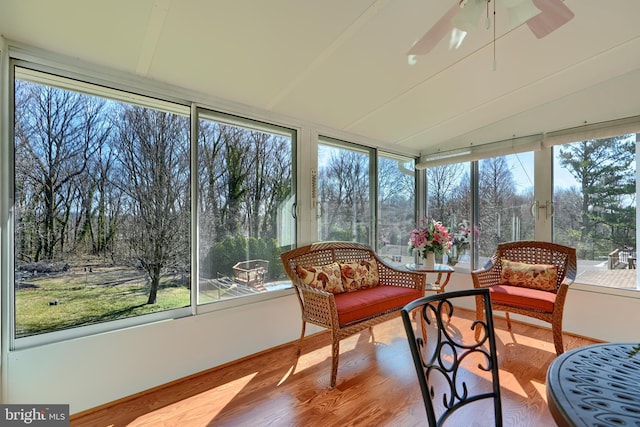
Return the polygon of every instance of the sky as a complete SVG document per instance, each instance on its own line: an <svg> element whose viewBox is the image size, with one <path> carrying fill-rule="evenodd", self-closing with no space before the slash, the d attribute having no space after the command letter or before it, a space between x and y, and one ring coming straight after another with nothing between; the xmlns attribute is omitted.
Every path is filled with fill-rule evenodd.
<svg viewBox="0 0 640 427"><path fill-rule="evenodd" d="M534 170L533 166L534 160L534 152L526 152L508 156L508 160L513 173L513 177L519 192L524 192L528 188L533 187L534 175ZM568 188L572 186L578 186L578 183L568 170L560 165L558 158L554 157L554 186L557 188Z"/></svg>

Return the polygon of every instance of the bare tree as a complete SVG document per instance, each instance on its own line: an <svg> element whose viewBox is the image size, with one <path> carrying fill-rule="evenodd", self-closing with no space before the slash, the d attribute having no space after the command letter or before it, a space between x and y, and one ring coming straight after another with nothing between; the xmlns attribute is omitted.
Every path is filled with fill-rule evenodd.
<svg viewBox="0 0 640 427"><path fill-rule="evenodd" d="M246 131L245 135L246 145L246 153L254 159L251 169L251 173L247 176L248 186L248 192L246 202L248 233L249 237L263 238L267 239L275 237L275 229L277 210L279 204L291 190L291 151L290 144L286 138L277 135L256 131Z"/></svg>
<svg viewBox="0 0 640 427"><path fill-rule="evenodd" d="M248 181L251 170L257 160L251 153L247 153L248 148L245 137L245 130L234 126L221 125L220 130L224 143L224 149L223 153L226 176L226 192L225 203L222 208L221 219L224 225L227 236L242 235L243 225L246 225L242 213L243 201L246 201L246 197L249 190L249 183Z"/></svg>
<svg viewBox="0 0 640 427"><path fill-rule="evenodd" d="M511 239L510 233L512 221L512 217L519 214L520 203L515 203L515 186L512 173L505 156L481 160L480 167L479 192L481 201L479 205L480 211L479 217L482 236L480 247L483 253L493 251L498 243Z"/></svg>
<svg viewBox="0 0 640 427"><path fill-rule="evenodd" d="M415 171L407 167L406 162L398 159L378 156L378 229L379 235L378 239L379 247L389 244L405 246L410 231L415 225Z"/></svg>
<svg viewBox="0 0 640 427"><path fill-rule="evenodd" d="M451 199L449 202L452 210L452 217L449 225L451 229L458 229L459 225L464 221L471 222L472 217L471 186L471 181L470 177L469 164L465 162L458 185L454 188Z"/></svg>
<svg viewBox="0 0 640 427"><path fill-rule="evenodd" d="M321 234L323 238L360 241L368 243L369 239L368 232L368 227L370 215L369 208L369 174L368 161L363 161L364 154L346 150L340 150L333 153L326 167L319 171L319 181L320 185L319 192L323 207L323 215L322 219L324 230Z"/></svg>
<svg viewBox="0 0 640 427"><path fill-rule="evenodd" d="M123 106L119 122L117 147L121 170L119 185L128 200L130 210L124 230L125 236L133 255L148 274L151 282L147 304L156 303L158 289L163 270L167 268L187 269L189 264L189 156L188 119L177 115L136 106Z"/></svg>
<svg viewBox="0 0 640 427"><path fill-rule="evenodd" d="M255 180L264 182L259 186L251 186L256 189L262 188L262 194L257 193L253 200L254 201L252 210L254 217L253 223L258 225L252 236L265 239L272 239L277 237L277 223L282 203L292 194L292 175L293 171L291 162L292 156L290 139L277 135L262 134L264 138L262 148L258 150L258 157L262 159L262 168L256 168ZM282 212L283 215L291 212Z"/></svg>
<svg viewBox="0 0 640 427"><path fill-rule="evenodd" d="M203 256L208 252L210 243L216 241L219 236L224 236L224 226L221 213L226 200L224 188L226 184L226 174L223 160L224 140L223 135L219 130L220 124L207 120L200 120L198 138L198 172L197 176L199 181L199 229L201 245L200 249Z"/></svg>
<svg viewBox="0 0 640 427"><path fill-rule="evenodd" d="M576 246L576 242L580 240L580 233L582 194L576 186L568 188L554 190L554 240L558 243L570 246ZM586 256L582 258L591 258Z"/></svg>
<svg viewBox="0 0 640 427"><path fill-rule="evenodd" d="M85 138L91 140L95 148L92 156L88 157L86 164L85 172L75 178L75 196L69 200L75 200L78 205L68 210L76 212L76 224L74 228L74 245L88 242L90 254L97 255L104 252L108 236L104 225L110 223L114 225L117 218L117 212L112 212L114 218L107 218L105 201L112 186L109 183L111 168L113 161L113 155L109 139L112 135L113 127L110 113L105 112L104 101L100 101L96 98L90 98L90 106L97 104L102 108L98 109L88 108L85 113L87 117L86 121Z"/></svg>
<svg viewBox="0 0 640 427"><path fill-rule="evenodd" d="M456 190L459 186L465 170L463 162L427 168L427 175L429 216L437 220L443 221L454 216L455 211L455 207L451 202Z"/></svg>
<svg viewBox="0 0 640 427"><path fill-rule="evenodd" d="M378 199L380 204L391 205L415 199L415 171L407 169L401 160L386 158L379 155L378 164Z"/></svg>
<svg viewBox="0 0 640 427"><path fill-rule="evenodd" d="M36 261L42 259L51 260L64 254L66 239L73 201L78 194L77 179L86 172L88 160L108 135L109 131L102 123L105 101L74 92L28 82L16 81L16 159L16 184L20 199L28 211L35 213L22 218L31 224L23 224L22 231L31 230L30 244L20 250L29 250L31 254L22 254L18 256Z"/></svg>
<svg viewBox="0 0 640 427"><path fill-rule="evenodd" d="M113 260L115 251L116 235L120 218L122 213L121 208L121 193L117 186L113 185L114 174L117 172L115 162L115 153L110 145L97 153L98 157L94 167L95 174L96 190L98 194L97 202L96 223L91 229L92 252L97 255L101 254L105 257L109 254Z"/></svg>
<svg viewBox="0 0 640 427"><path fill-rule="evenodd" d="M276 237L277 216L282 202L292 191L291 140L285 136L211 121L204 120L200 122L199 165L199 176L201 207L200 231L209 238L204 241L212 242L241 236L266 240ZM203 248L205 254L209 248Z"/></svg>

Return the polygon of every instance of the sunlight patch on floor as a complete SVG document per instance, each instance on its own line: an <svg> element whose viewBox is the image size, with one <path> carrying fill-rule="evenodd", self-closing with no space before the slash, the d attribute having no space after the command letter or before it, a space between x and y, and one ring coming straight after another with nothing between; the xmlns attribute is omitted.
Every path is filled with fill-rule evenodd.
<svg viewBox="0 0 640 427"><path fill-rule="evenodd" d="M531 382L537 393L542 397L546 404L547 400L546 387L546 383L540 383L542 382L532 380Z"/></svg>
<svg viewBox="0 0 640 427"><path fill-rule="evenodd" d="M285 374L279 382L278 381L277 387L281 386L293 373L296 366L294 365L292 365Z"/></svg>
<svg viewBox="0 0 640 427"><path fill-rule="evenodd" d="M500 369L499 376L500 374L500 383L502 391L507 390L508 391L524 398L528 398L527 394L523 387L519 385L516 377L511 373ZM505 386L505 384L509 384L509 387Z"/></svg>
<svg viewBox="0 0 640 427"><path fill-rule="evenodd" d="M167 418L175 419L188 417L190 412L199 407L206 408L207 416L214 418L251 382L258 373L253 373L221 385L164 407L137 418L131 425L147 425L146 422L150 421L157 422L157 420L163 418L162 414L165 413ZM183 414L182 417L177 414Z"/></svg>
<svg viewBox="0 0 640 427"><path fill-rule="evenodd" d="M549 339L535 339L529 336L526 336L522 334L515 333L511 335L508 330L502 330L496 328L495 331L497 339L503 343L506 348L521 345L518 343L522 343L526 342L526 346L545 351L549 351L555 353L555 348L552 339L552 334L549 330Z"/></svg>

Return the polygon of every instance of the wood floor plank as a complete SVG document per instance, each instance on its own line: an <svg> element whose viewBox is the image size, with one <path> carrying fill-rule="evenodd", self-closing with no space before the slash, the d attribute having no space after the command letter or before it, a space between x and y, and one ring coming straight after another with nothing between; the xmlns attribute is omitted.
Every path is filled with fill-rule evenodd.
<svg viewBox="0 0 640 427"><path fill-rule="evenodd" d="M342 341L337 386L332 390L328 388L331 362L330 337L326 332L305 339L300 359L296 360L296 344L286 345L142 394L71 417L71 426L105 427L110 426L306 426L410 426L426 425L426 415L401 319L397 318L374 327L373 336L366 331ZM498 346L504 426L534 427L555 425L547 408L545 382L547 368L555 356L551 330L513 322L513 334L508 331L504 320L497 318L495 323ZM492 408L476 408L464 421L467 426L483 426L489 417L483 414ZM472 319L473 312L457 311L463 315L452 319L452 325L464 333ZM590 339L565 335L565 347L569 349L593 343Z"/></svg>

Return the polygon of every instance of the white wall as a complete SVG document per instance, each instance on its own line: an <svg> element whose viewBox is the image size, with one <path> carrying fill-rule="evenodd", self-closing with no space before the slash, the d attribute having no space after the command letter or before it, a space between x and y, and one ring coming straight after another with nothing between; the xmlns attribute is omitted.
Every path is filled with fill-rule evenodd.
<svg viewBox="0 0 640 427"><path fill-rule="evenodd" d="M607 289L606 294L602 288L575 283L570 286L566 299L563 320L563 330L568 333L604 341L623 341L640 342L640 334L635 329L635 325L640 324L640 300L636 291L621 291ZM446 289L451 290L466 289L473 287L470 274L457 272L452 275L451 281ZM522 316L510 315L512 319L549 328L549 324L535 319ZM503 316L503 312L495 312L496 316ZM468 309L476 309L470 305Z"/></svg>
<svg viewBox="0 0 640 427"><path fill-rule="evenodd" d="M301 328L300 311L295 294L290 294L270 300L190 317L159 322L117 331L32 348L9 353L7 364L7 391L3 403L69 403L71 413L77 413L249 355L297 339ZM318 328L307 328L310 333L317 332Z"/></svg>
<svg viewBox="0 0 640 427"><path fill-rule="evenodd" d="M300 332L300 311L295 295L289 294L274 299L195 316L146 325L8 353L8 369L6 403L70 403L71 414L83 411L252 354L279 345L296 340ZM640 323L640 300L619 295L604 294L587 290L576 284L568 293L564 317L564 331L607 341L640 341L633 325ZM472 284L469 273L455 272L446 290L470 288ZM308 334L319 332L319 327L306 328ZM536 323L533 319L517 318L522 321Z"/></svg>

